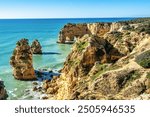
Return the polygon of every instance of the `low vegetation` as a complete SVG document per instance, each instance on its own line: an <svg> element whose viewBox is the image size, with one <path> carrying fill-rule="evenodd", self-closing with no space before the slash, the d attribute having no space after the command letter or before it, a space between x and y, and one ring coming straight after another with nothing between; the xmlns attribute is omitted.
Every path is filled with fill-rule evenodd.
<svg viewBox="0 0 150 117"><path fill-rule="evenodd" d="M150 68L150 50L146 51L136 57L135 60L138 64L144 68Z"/></svg>
<svg viewBox="0 0 150 117"><path fill-rule="evenodd" d="M88 46L88 42L78 42L80 43L76 43L77 50L80 52L81 52Z"/></svg>
<svg viewBox="0 0 150 117"><path fill-rule="evenodd" d="M148 72L146 76L146 78L150 79L150 72Z"/></svg>
<svg viewBox="0 0 150 117"><path fill-rule="evenodd" d="M111 34L113 34L113 35L116 39L121 41L122 39L122 33L117 31L112 31Z"/></svg>
<svg viewBox="0 0 150 117"><path fill-rule="evenodd" d="M148 34L150 34L150 18L139 18L135 19L127 21L121 21L120 23L124 25L126 25L127 28L128 26L127 30L135 31L139 33L144 32ZM135 28L131 26L128 25L130 24L139 24L139 26Z"/></svg>

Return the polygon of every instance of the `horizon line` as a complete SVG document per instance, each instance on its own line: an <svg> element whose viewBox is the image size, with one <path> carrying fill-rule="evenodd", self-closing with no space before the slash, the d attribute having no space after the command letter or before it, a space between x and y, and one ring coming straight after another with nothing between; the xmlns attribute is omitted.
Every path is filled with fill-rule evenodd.
<svg viewBox="0 0 150 117"><path fill-rule="evenodd" d="M111 18L150 18L150 15L149 17L145 16L136 17L130 16L132 17L129 16L127 17L74 17L76 18L72 17L71 18L65 17L67 18L63 17L60 17L56 18L58 17L50 18L46 18L48 17L42 18L37 18L39 17L35 18L29 18L31 17L27 18L0 18L0 20L5 19L98 19Z"/></svg>

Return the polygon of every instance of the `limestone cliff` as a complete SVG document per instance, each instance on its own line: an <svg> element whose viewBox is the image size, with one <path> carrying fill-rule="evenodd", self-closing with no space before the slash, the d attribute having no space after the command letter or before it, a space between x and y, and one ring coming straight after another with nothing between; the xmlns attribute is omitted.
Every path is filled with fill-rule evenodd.
<svg viewBox="0 0 150 117"><path fill-rule="evenodd" d="M2 100L7 99L8 95L7 96L7 92L4 85L4 83L0 78L0 100Z"/></svg>
<svg viewBox="0 0 150 117"><path fill-rule="evenodd" d="M86 34L91 34L96 35L100 37L104 35L107 31L108 33L111 27L110 26L111 23L98 23L82 24L74 24L68 23L70 24L66 24L62 29L59 34L59 38L58 43L66 43L66 44L70 43L74 43L76 39L80 38Z"/></svg>
<svg viewBox="0 0 150 117"><path fill-rule="evenodd" d="M33 67L32 58L32 54L31 49L28 43L28 40L26 39L22 39L16 43L16 47L13 52L11 59L10 58L10 63L13 69L13 74L16 79L21 80L34 80L36 79L35 72Z"/></svg>
<svg viewBox="0 0 150 117"><path fill-rule="evenodd" d="M78 38L82 37L84 34L89 34L90 32L87 27L87 24L74 24L68 23L68 24L64 26L62 30L61 30L59 34L59 38L58 43L74 43L75 39Z"/></svg>
<svg viewBox="0 0 150 117"><path fill-rule="evenodd" d="M33 54L42 54L42 47L39 41L37 39L33 41L31 45L31 49Z"/></svg>
<svg viewBox="0 0 150 117"><path fill-rule="evenodd" d="M87 25L88 29L92 35L95 35L99 37L102 37L105 33L109 32L111 27L111 23L90 23L88 24Z"/></svg>
<svg viewBox="0 0 150 117"><path fill-rule="evenodd" d="M150 48L150 37L149 26L150 18L147 22L147 20L137 20L115 23L113 23L110 25L104 23L103 26L106 27L101 34L95 32L101 32L101 31L96 28L95 24L91 25L88 29L93 30L88 34L84 35L80 38L77 38L72 48L72 52L68 56L61 71L61 75L59 77L55 77L52 81L48 81L44 83L43 87L46 91L49 96L49 99L110 99L149 99L150 95Z"/></svg>
<svg viewBox="0 0 150 117"><path fill-rule="evenodd" d="M108 63L112 63L116 61L123 56L122 54L118 52L118 50L111 45L108 41L102 38L96 37L98 36L88 35L84 35L82 38L78 39L74 46L73 47L72 52L69 54L67 59L64 65L64 68L60 71L62 72L62 76L60 78L60 81L58 81L59 83L62 82L61 80L64 76L66 79L65 79L67 83L58 84L61 86L59 87L63 87L66 89L59 89L58 92L62 92L58 94L58 99L71 99L71 94L73 94L74 90L73 92L74 87L81 79L83 77L87 76L90 71L96 62L100 64ZM62 90L66 91L64 96L63 92L64 93ZM69 86L66 86L67 85Z"/></svg>

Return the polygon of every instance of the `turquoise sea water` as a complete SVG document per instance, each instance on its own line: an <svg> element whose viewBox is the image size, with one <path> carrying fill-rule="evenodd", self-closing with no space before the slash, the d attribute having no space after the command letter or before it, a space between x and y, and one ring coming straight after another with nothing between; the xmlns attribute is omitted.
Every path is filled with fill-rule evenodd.
<svg viewBox="0 0 150 117"><path fill-rule="evenodd" d="M64 60L65 61L66 57L70 51L71 45L57 44L56 41L57 41L59 32L63 26L67 23L83 23L104 22L111 22L127 20L132 19L130 18L98 18L92 19L88 18L90 19L8 19L1 19L0 22L0 78L4 81L9 95L9 99L35 99L37 98L26 96L25 94L26 90L31 89L31 85L32 83L28 81L19 81L14 79L12 75L12 69L10 65L9 64L10 57L14 48L15 48L16 42L22 38L26 38L29 39L30 44L34 39L38 39L41 43L43 52L51 52L62 53L60 54L56 54L38 55L34 55L33 58L34 69L44 68L61 69L63 65Z"/></svg>

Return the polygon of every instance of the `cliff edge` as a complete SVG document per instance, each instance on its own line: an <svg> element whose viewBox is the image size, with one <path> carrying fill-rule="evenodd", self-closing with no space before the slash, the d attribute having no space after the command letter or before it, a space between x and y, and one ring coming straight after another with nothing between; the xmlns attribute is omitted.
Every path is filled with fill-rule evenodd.
<svg viewBox="0 0 150 117"><path fill-rule="evenodd" d="M49 99L91 99L128 99L150 99L150 48L150 18L144 19L138 19L129 21L113 23L106 23L82 24L68 24L63 27L65 28L61 30L60 35L59 42L64 43L67 41L74 41L72 52L68 56L61 71L61 75L59 77L55 77L50 81L46 81L43 86L43 87L49 96ZM80 30L78 26L81 26ZM82 26L84 27L82 31ZM76 37L76 40L73 39ZM78 33L77 29L79 29Z"/></svg>

